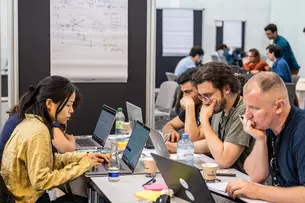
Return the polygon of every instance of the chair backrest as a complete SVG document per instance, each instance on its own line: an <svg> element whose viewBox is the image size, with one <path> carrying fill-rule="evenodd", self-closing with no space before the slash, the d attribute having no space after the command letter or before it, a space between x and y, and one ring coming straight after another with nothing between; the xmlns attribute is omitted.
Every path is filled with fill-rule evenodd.
<svg viewBox="0 0 305 203"><path fill-rule="evenodd" d="M14 199L12 195L9 191L5 184L5 183L2 176L0 174L0 202L3 203L15 203Z"/></svg>
<svg viewBox="0 0 305 203"><path fill-rule="evenodd" d="M291 75L292 84L293 83L296 85L300 77L299 75Z"/></svg>
<svg viewBox="0 0 305 203"><path fill-rule="evenodd" d="M158 94L156 102L156 108L166 111L170 111L172 107L175 95L176 90L178 86L178 85L176 82L172 81L166 81L161 84L159 93Z"/></svg>
<svg viewBox="0 0 305 203"><path fill-rule="evenodd" d="M295 104L296 94L296 87L294 83L285 83L288 93L290 104Z"/></svg>
<svg viewBox="0 0 305 203"><path fill-rule="evenodd" d="M169 72L164 73L166 74L168 82L169 81L176 81L177 80L177 76L173 73Z"/></svg>

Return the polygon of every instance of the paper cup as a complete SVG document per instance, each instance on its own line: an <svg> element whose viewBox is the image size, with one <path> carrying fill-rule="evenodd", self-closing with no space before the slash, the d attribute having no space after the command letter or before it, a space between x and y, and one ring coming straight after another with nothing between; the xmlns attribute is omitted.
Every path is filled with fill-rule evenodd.
<svg viewBox="0 0 305 203"><path fill-rule="evenodd" d="M144 162L145 176L148 177L154 177L156 175L157 167L155 160L151 157L146 157L145 159L144 157Z"/></svg>
<svg viewBox="0 0 305 203"><path fill-rule="evenodd" d="M218 165L219 164L213 163L204 163L203 165L202 163L203 171L203 178L206 180L216 180L216 173Z"/></svg>

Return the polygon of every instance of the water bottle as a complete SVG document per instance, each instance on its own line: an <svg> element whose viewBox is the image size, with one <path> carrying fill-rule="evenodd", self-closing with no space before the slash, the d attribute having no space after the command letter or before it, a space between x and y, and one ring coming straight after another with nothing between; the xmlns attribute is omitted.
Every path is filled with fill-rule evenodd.
<svg viewBox="0 0 305 203"><path fill-rule="evenodd" d="M194 160L194 145L192 141L188 139L190 138L189 137L187 133L183 133L185 134L182 134L182 139L178 142L177 149L177 160L183 163L193 166Z"/></svg>
<svg viewBox="0 0 305 203"><path fill-rule="evenodd" d="M118 112L116 114L116 118L115 116L116 121L115 128L115 134L118 135L122 135L126 134L124 132L124 127L125 117L123 113L122 108L118 108Z"/></svg>

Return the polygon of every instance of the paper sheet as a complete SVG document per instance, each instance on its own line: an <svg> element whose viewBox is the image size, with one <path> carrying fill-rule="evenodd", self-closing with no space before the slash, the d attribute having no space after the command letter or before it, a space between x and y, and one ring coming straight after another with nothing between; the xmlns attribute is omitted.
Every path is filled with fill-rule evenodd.
<svg viewBox="0 0 305 203"><path fill-rule="evenodd" d="M229 182L221 182L219 183L207 183L208 188L213 191L220 194L227 196L229 195L226 192L225 194L225 189L228 183ZM246 202L251 203L267 203L266 201L258 200L253 200L248 198L242 197L240 197L238 198Z"/></svg>
<svg viewBox="0 0 305 203"><path fill-rule="evenodd" d="M75 82L126 82L128 74L127 66L128 64L128 0L99 0L95 1L77 0L52 0L50 6L51 34L50 32L51 42L51 75L60 75L68 78Z"/></svg>

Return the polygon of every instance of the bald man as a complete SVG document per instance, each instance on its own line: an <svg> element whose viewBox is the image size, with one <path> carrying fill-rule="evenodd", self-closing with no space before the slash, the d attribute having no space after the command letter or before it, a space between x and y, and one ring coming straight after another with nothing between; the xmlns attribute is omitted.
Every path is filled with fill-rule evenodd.
<svg viewBox="0 0 305 203"><path fill-rule="evenodd" d="M246 105L246 112L244 118L241 119L245 131L256 139L255 145L253 150L244 163L244 167L253 182L264 182L271 173L273 186L263 186L242 180L229 182L226 189L229 195L234 198L240 195L255 199L259 199L271 202L304 202L305 198L305 113L297 107L290 105L287 90L283 81L277 74L270 72L261 72L251 78L244 87L244 101Z"/></svg>

